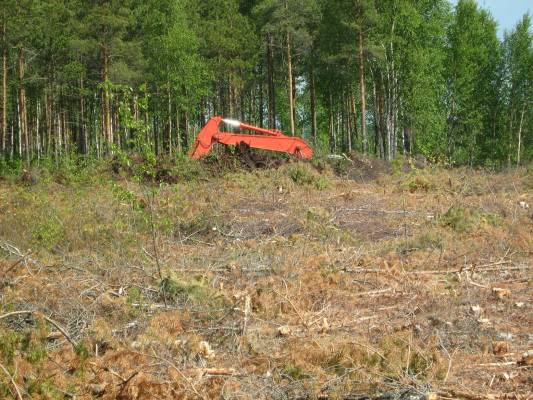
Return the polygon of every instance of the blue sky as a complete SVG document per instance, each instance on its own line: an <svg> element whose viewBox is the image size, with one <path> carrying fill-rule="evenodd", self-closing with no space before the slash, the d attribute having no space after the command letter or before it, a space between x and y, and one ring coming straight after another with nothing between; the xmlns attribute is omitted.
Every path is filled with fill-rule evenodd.
<svg viewBox="0 0 533 400"><path fill-rule="evenodd" d="M500 37L503 37L503 32L506 30L511 30L526 12L529 11L531 15L533 12L533 0L477 0L478 4L485 9L488 9L498 23L499 27L498 32ZM452 0L452 3L456 4L458 0Z"/></svg>

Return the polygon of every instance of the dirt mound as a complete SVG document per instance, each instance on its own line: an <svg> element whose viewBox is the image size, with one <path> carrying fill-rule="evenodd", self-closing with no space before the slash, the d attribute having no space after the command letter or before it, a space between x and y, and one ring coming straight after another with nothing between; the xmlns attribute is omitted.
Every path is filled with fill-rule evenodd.
<svg viewBox="0 0 533 400"><path fill-rule="evenodd" d="M236 146L236 154L242 162L251 169L255 169L274 168L279 166L288 160L286 155L285 157L279 156L275 156L269 153L258 151L250 148L250 146L243 142L240 142L238 146Z"/></svg>
<svg viewBox="0 0 533 400"><path fill-rule="evenodd" d="M35 185L39 180L38 172L36 170L30 169L23 169L21 174L20 177L20 182L25 185L28 186Z"/></svg>
<svg viewBox="0 0 533 400"><path fill-rule="evenodd" d="M344 154L331 159L332 165L335 172L339 177L363 183L365 182L377 180L380 176L391 173L390 164L383 160L371 157L356 152L352 152L347 155Z"/></svg>

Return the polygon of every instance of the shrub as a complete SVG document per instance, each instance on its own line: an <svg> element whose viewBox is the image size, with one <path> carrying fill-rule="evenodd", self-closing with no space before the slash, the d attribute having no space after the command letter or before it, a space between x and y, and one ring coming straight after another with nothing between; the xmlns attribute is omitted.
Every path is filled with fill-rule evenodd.
<svg viewBox="0 0 533 400"><path fill-rule="evenodd" d="M500 226L502 222L502 218L498 215L491 213L484 212L484 211L471 206L453 206L439 218L440 225L452 228L456 232L461 233L481 224L486 223L492 226Z"/></svg>
<svg viewBox="0 0 533 400"><path fill-rule="evenodd" d="M300 186L304 185L308 185L314 183L315 177L310 168L302 166L304 164L296 164L290 167L288 172L290 177L293 181L295 183Z"/></svg>
<svg viewBox="0 0 533 400"><path fill-rule="evenodd" d="M325 175L321 174L309 164L300 162L299 163L289 164L285 170L290 179L298 186L314 186L317 190L322 190L326 189L329 185L329 181Z"/></svg>
<svg viewBox="0 0 533 400"><path fill-rule="evenodd" d="M344 176L348 174L351 166L352 166L351 160L344 158L341 159L333 160L332 162L332 166L335 174L339 176Z"/></svg>
<svg viewBox="0 0 533 400"><path fill-rule="evenodd" d="M283 369L282 373L287 376L293 379L294 380L301 380L307 377L308 375L304 372L302 368L292 363L288 363Z"/></svg>
<svg viewBox="0 0 533 400"><path fill-rule="evenodd" d="M438 235L433 233L425 233L418 237L407 241L403 243L398 247L397 251L401 254L405 254L411 251L416 250L421 250L430 249L430 250L443 248L443 242L442 238Z"/></svg>
<svg viewBox="0 0 533 400"><path fill-rule="evenodd" d="M398 155L397 157L393 159L390 163L391 169L394 174L400 174L405 172L405 170L409 168L409 161L407 157L403 155Z"/></svg>
<svg viewBox="0 0 533 400"><path fill-rule="evenodd" d="M175 301L180 300L187 301L189 300L204 304L208 304L209 300L213 298L213 294L207 286L205 280L201 278L187 281L177 277L167 276L160 283L160 290L165 298Z"/></svg>
<svg viewBox="0 0 533 400"><path fill-rule="evenodd" d="M61 242L65 235L65 231L63 226L61 222L56 215L51 215L33 228L32 233L34 240L44 247L50 249Z"/></svg>
<svg viewBox="0 0 533 400"><path fill-rule="evenodd" d="M408 183L408 187L409 191L413 193L419 191L424 191L426 192L430 190L435 188L435 184L434 183L429 181L428 179L423 177L417 176Z"/></svg>

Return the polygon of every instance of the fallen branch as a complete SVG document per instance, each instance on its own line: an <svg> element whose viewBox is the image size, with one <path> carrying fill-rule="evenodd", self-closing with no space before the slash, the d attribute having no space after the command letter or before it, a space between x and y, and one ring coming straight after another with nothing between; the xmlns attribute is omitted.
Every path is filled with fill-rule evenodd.
<svg viewBox="0 0 533 400"><path fill-rule="evenodd" d="M57 329L67 340L72 346L74 350L76 350L77 344L60 324L54 320L48 317L42 313L38 311L26 310L21 311L17 311L11 312L0 316L0 320L13 316L20 315L29 314L33 315L40 316Z"/></svg>
<svg viewBox="0 0 533 400"><path fill-rule="evenodd" d="M206 368L202 370L201 369L202 375L221 376L232 376L237 375L235 369L231 368Z"/></svg>
<svg viewBox="0 0 533 400"><path fill-rule="evenodd" d="M4 273L4 277L6 275L20 264L25 260L25 258L21 258L15 262L9 267L7 269Z"/></svg>
<svg viewBox="0 0 533 400"><path fill-rule="evenodd" d="M203 400L207 399L200 393L199 393L194 384L173 362L165 358L158 356L155 354L149 354L141 352L134 351L133 353L141 355L146 357L150 357L159 360L163 362L176 371L187 384L192 392L199 398Z"/></svg>
<svg viewBox="0 0 533 400"><path fill-rule="evenodd" d="M354 296L370 296L385 293L389 292L393 290L392 288L387 288L383 289L368 291L353 293Z"/></svg>
<svg viewBox="0 0 533 400"><path fill-rule="evenodd" d="M2 369L2 370L9 379L15 390L18 398L20 400L24 399L23 398L19 389L14 379L6 368L0 363L0 369Z"/></svg>
<svg viewBox="0 0 533 400"><path fill-rule="evenodd" d="M493 363L489 363L477 364L478 366L491 367L497 367L506 366L517 365L517 362L515 361L511 361L509 362Z"/></svg>
<svg viewBox="0 0 533 400"><path fill-rule="evenodd" d="M516 396L512 397L508 394L478 394L448 389L449 390L439 391L436 394L440 397L456 399L477 400L503 400L515 398L520 398Z"/></svg>
<svg viewBox="0 0 533 400"><path fill-rule="evenodd" d="M134 377L138 375L140 371L138 370L134 372L127 378L123 380L119 385L120 387L119 396L123 392L127 385Z"/></svg>
<svg viewBox="0 0 533 400"><path fill-rule="evenodd" d="M523 270L530 269L533 267L529 266L513 266L505 268L488 267L486 268L473 266L458 268L460 269L446 270L438 270L430 271L432 270L422 271L409 271L409 273L414 274L421 275L442 274L459 273L469 271L481 272L504 271ZM498 264L501 265L506 264L510 262L505 262Z"/></svg>

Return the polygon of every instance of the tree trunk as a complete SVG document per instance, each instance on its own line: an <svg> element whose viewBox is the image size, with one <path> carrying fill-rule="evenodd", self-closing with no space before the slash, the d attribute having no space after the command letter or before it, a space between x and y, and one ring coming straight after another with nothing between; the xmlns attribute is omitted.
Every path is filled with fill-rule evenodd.
<svg viewBox="0 0 533 400"><path fill-rule="evenodd" d="M287 31L287 56L288 78L288 83L289 105L289 110L290 130L291 136L295 136L295 119L294 110L295 108L293 90L293 82L292 63L291 46L290 35Z"/></svg>
<svg viewBox="0 0 533 400"><path fill-rule="evenodd" d="M397 90L398 92L398 84L397 75L395 67L394 44L392 40L394 36L395 28L395 20L393 20L391 27L390 57L391 59L391 79L389 83L391 85L390 94L391 92L390 103L391 117L390 136L391 140L389 144L389 160L395 159L397 151L397 147L398 105Z"/></svg>
<svg viewBox="0 0 533 400"><path fill-rule="evenodd" d="M41 107L40 100L37 100L36 108L35 127L36 149L36 151L37 159L40 160L42 151L42 147L40 131L40 127Z"/></svg>
<svg viewBox="0 0 533 400"><path fill-rule="evenodd" d="M353 120L353 125L352 125L354 132L354 137L357 143L358 136L357 121L357 112L355 96L355 89L352 88L350 91L350 102L351 112Z"/></svg>
<svg viewBox="0 0 533 400"><path fill-rule="evenodd" d="M412 152L412 128L410 123L409 120L405 122L405 125L403 131L403 150L404 154L411 154Z"/></svg>
<svg viewBox="0 0 533 400"><path fill-rule="evenodd" d="M328 121L329 128L330 144L330 151L333 153L337 152L336 151L336 140L334 128L333 107L333 97L331 93L329 94Z"/></svg>
<svg viewBox="0 0 533 400"><path fill-rule="evenodd" d="M167 135L168 149L168 153L170 156L173 154L172 133L172 106L170 88L170 83L168 83L167 94L167 110L168 114L167 125Z"/></svg>
<svg viewBox="0 0 533 400"><path fill-rule="evenodd" d="M521 158L521 154L522 134L523 122L526 109L525 103L522 109L519 127L518 134L518 141L517 160L517 167L520 166Z"/></svg>
<svg viewBox="0 0 533 400"><path fill-rule="evenodd" d="M60 114L60 119L62 127L63 137L64 151L67 156L70 152L70 132L66 122L66 110L61 110Z"/></svg>
<svg viewBox="0 0 533 400"><path fill-rule="evenodd" d="M180 128L180 120L179 107L177 104L175 108L176 110L175 117L176 137L177 152L180 153L182 152L182 144Z"/></svg>
<svg viewBox="0 0 533 400"><path fill-rule="evenodd" d="M45 119L46 131L46 137L44 141L45 143L45 150L47 154L50 154L51 148L51 126L50 115L51 115L50 111L49 92L49 88L45 89L44 102Z"/></svg>
<svg viewBox="0 0 533 400"><path fill-rule="evenodd" d="M316 147L317 144L317 123L316 100L316 93L315 82L314 69L312 65L310 68L310 101L311 123L311 128L313 143Z"/></svg>
<svg viewBox="0 0 533 400"><path fill-rule="evenodd" d="M394 128L393 117L393 104L394 100L392 92L392 88L393 84L392 73L388 67L387 74L387 89L386 96L387 94L386 109L386 143L387 153L386 159L390 161L392 159L393 151L393 132Z"/></svg>
<svg viewBox="0 0 533 400"><path fill-rule="evenodd" d="M229 112L230 118L234 118L237 119L237 116L235 102L235 89L233 84L233 80L230 74L228 89L229 107Z"/></svg>
<svg viewBox="0 0 533 400"><path fill-rule="evenodd" d="M364 63L363 40L362 28L360 26L359 31L359 57L360 87L361 109L361 131L363 143L363 152L366 153L368 152L368 141L366 129L366 89L365 84Z"/></svg>
<svg viewBox="0 0 533 400"><path fill-rule="evenodd" d="M259 68L259 89L258 87L259 95L259 106L258 104L259 112L259 127L263 128L264 124L264 88L263 71L263 67L262 63L260 63Z"/></svg>
<svg viewBox="0 0 533 400"><path fill-rule="evenodd" d="M206 118L206 101L205 97L202 97L200 101L200 125L203 126L205 125L207 121Z"/></svg>
<svg viewBox="0 0 533 400"><path fill-rule="evenodd" d="M386 152L386 148L388 151L388 147L385 146L385 138L387 137L388 131L386 117L386 89L384 83L383 71L379 71L377 89L378 100L379 106L379 112L378 116L379 122L379 147L382 159L387 159Z"/></svg>
<svg viewBox="0 0 533 400"><path fill-rule="evenodd" d="M376 74L374 71L374 80L373 91L374 113L374 123L375 145L375 152L378 157L381 157L381 150L379 145L380 143L380 137L379 130L380 132L379 121L379 104L376 86L377 84Z"/></svg>
<svg viewBox="0 0 533 400"><path fill-rule="evenodd" d="M103 135L107 145L109 151L113 143L112 124L111 118L110 99L107 84L108 86L108 54L106 45L102 45L102 84L104 85L102 93L102 117Z"/></svg>
<svg viewBox="0 0 533 400"><path fill-rule="evenodd" d="M84 84L83 75L80 78L80 119L78 144L80 153L83 154L87 154L88 143L87 136L87 131L85 125L85 107L84 88Z"/></svg>
<svg viewBox="0 0 533 400"><path fill-rule="evenodd" d="M59 161L59 157L61 157L62 153L62 145L63 147L62 140L62 127L59 112L56 116L56 128L57 132L56 151L56 160Z"/></svg>
<svg viewBox="0 0 533 400"><path fill-rule="evenodd" d="M273 48L274 46L273 41L273 37L269 36L268 40L267 53L267 63L268 95L269 107L268 120L268 124L270 129L276 129L276 105L275 96L274 73L274 63Z"/></svg>
<svg viewBox="0 0 533 400"><path fill-rule="evenodd" d="M352 136L352 125L350 115L350 100L349 96L345 95L343 95L343 116L345 120L347 139L348 148L348 152L351 153L353 149Z"/></svg>
<svg viewBox="0 0 533 400"><path fill-rule="evenodd" d="M19 52L18 62L19 76L19 97L20 133L20 137L23 142L24 147L23 151L28 165L30 161L30 151L28 130L28 126L26 98L26 93L24 84L25 72L25 66L24 51L22 47L20 47Z"/></svg>
<svg viewBox="0 0 533 400"><path fill-rule="evenodd" d="M20 102L20 98L18 94L15 95L16 98L17 122L17 155L22 158L22 150L23 152L22 145L23 137L21 128L22 124L21 123Z"/></svg>
<svg viewBox="0 0 533 400"><path fill-rule="evenodd" d="M394 62L393 60L392 73L392 144L391 142L392 148L392 158L396 158L397 149L398 143L398 101L396 93L397 93L397 88L398 80L396 77L396 73L394 69Z"/></svg>
<svg viewBox="0 0 533 400"><path fill-rule="evenodd" d="M183 145L184 149L188 149L189 141L189 112L187 111L185 111L184 128L184 140Z"/></svg>
<svg viewBox="0 0 533 400"><path fill-rule="evenodd" d="M7 129L7 72L7 60L8 54L7 49L6 26L5 21L2 26L2 91L2 122L1 129L0 148L0 152L4 153L6 149Z"/></svg>

